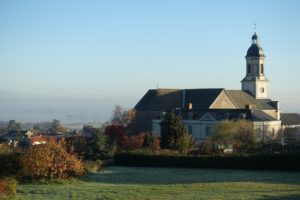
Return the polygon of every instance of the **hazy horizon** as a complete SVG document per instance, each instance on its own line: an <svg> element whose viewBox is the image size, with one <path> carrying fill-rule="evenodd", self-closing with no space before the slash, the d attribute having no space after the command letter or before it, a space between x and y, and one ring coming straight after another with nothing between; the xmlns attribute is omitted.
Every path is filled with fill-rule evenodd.
<svg viewBox="0 0 300 200"><path fill-rule="evenodd" d="M24 122L49 121L55 118L65 122L109 121L114 105L120 105L127 109L133 107L149 89L158 88L214 88L241 89L240 81L244 78L246 69L245 55L251 44L251 37L256 30L260 43L266 55L265 73L270 83L270 98L275 101L279 101L284 112L300 112L300 81L298 77L300 73L300 25L300 2L295 0L281 1L261 0L245 1L198 1L194 0L186 1L173 0L159 1L139 1L135 0L123 1L73 1L2 0L0 6L0 121L13 119ZM255 31L254 23L258 24Z"/></svg>

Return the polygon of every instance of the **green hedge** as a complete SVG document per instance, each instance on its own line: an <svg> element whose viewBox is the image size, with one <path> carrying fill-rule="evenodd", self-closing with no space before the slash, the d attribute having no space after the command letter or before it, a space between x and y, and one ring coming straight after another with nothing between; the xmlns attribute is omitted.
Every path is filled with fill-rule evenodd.
<svg viewBox="0 0 300 200"><path fill-rule="evenodd" d="M115 157L115 165L126 166L151 167L177 167L200 168L216 168L239 169L252 169L275 170L300 170L300 154L298 153L290 154L272 154L240 156L185 156L163 155L150 155L130 153L118 153Z"/></svg>
<svg viewBox="0 0 300 200"><path fill-rule="evenodd" d="M19 160L20 156L20 154L18 153L10 153L6 154L1 154L0 157L0 178L3 177L16 176L20 170L21 168Z"/></svg>

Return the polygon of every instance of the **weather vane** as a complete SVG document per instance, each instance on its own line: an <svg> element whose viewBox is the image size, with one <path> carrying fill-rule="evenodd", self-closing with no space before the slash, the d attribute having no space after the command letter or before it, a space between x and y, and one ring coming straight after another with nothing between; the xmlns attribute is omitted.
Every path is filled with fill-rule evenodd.
<svg viewBox="0 0 300 200"><path fill-rule="evenodd" d="M256 33L256 23L254 23L254 30Z"/></svg>

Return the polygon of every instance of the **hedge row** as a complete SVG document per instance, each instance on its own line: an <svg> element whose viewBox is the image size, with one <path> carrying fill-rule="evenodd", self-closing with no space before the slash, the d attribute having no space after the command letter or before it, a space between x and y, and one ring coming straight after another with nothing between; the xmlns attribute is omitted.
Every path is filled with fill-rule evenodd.
<svg viewBox="0 0 300 200"><path fill-rule="evenodd" d="M1 154L0 157L0 178L3 177L15 176L19 172L21 167L20 164L19 157L20 159L20 154L18 153L10 153L8 154Z"/></svg>
<svg viewBox="0 0 300 200"><path fill-rule="evenodd" d="M126 166L149 167L176 167L199 168L216 168L239 169L248 169L271 170L300 170L300 153L288 154L269 154L259 155L237 156L185 156L163 155L149 155L129 153L120 153L115 156L115 165Z"/></svg>

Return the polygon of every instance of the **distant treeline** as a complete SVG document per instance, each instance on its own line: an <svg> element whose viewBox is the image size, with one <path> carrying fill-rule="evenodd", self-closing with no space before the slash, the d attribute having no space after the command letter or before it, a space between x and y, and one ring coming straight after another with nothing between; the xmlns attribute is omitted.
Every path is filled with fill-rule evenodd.
<svg viewBox="0 0 300 200"><path fill-rule="evenodd" d="M33 122L35 123L28 122L24 123L18 122L20 125L22 130L23 129L31 129L36 128L42 130L47 130L51 127L51 123L53 122L48 121L50 122L46 121L48 122ZM0 129L6 129L8 127L9 121L0 121Z"/></svg>

